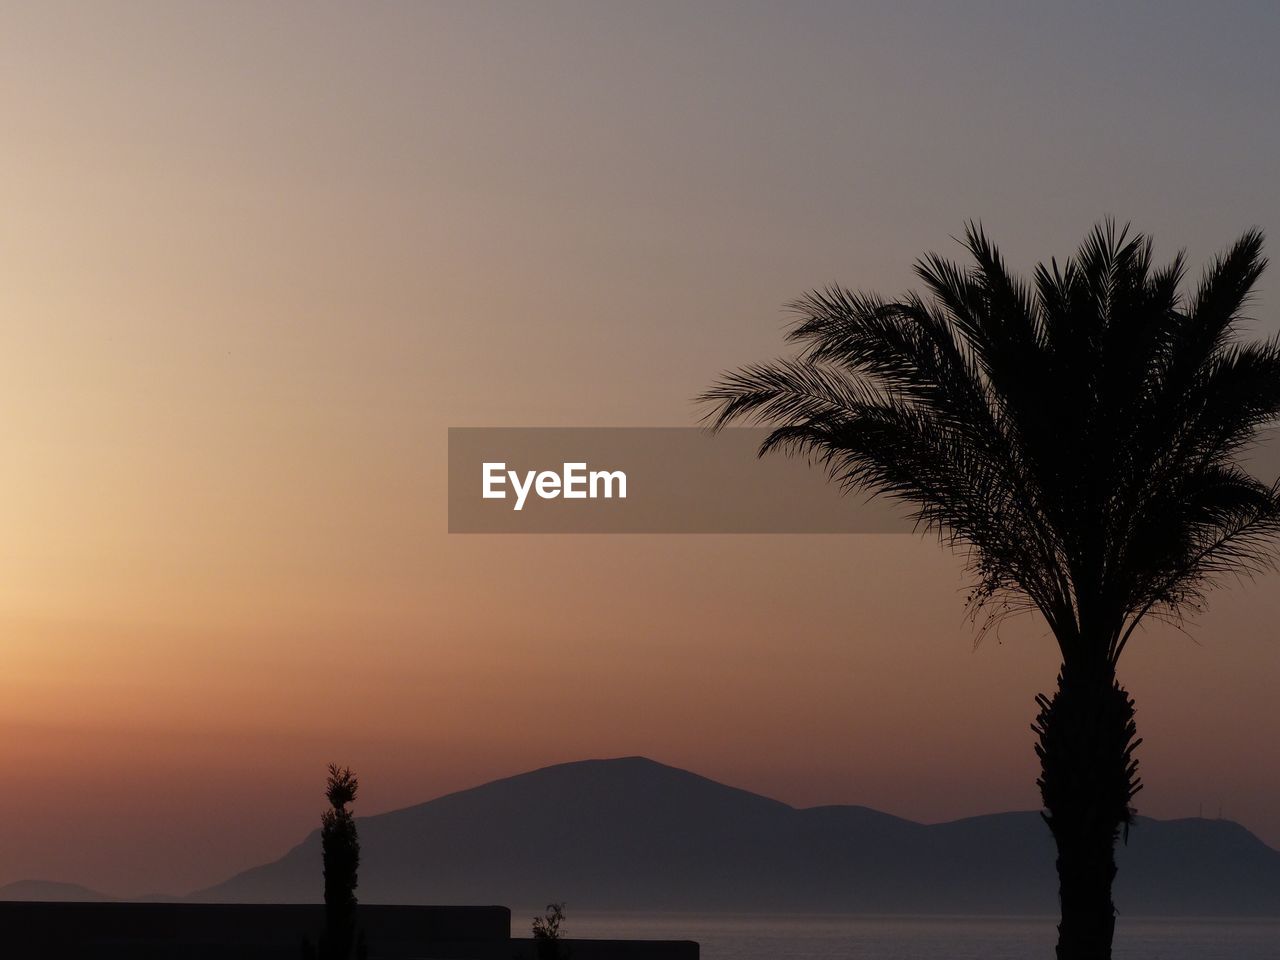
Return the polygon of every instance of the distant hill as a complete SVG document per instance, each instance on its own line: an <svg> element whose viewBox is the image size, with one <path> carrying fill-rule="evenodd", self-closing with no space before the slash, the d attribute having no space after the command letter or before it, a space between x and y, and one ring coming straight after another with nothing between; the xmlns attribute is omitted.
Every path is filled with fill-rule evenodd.
<svg viewBox="0 0 1280 960"><path fill-rule="evenodd" d="M53 901L64 902L109 901L111 897L78 884L41 880L20 880L0 887L0 901Z"/></svg>
<svg viewBox="0 0 1280 960"><path fill-rule="evenodd" d="M1054 914L1057 908L1053 844L1038 813L998 814L927 826L855 805L800 809L643 758L583 761L544 768L359 821L362 850L359 896L367 902L540 904L562 898L579 910L656 910L980 914ZM1280 916L1280 855L1234 822L1199 819L1164 821L1142 818L1122 848L1116 900L1122 915ZM281 858L192 895L191 899L222 901L313 901L322 888L318 831Z"/></svg>

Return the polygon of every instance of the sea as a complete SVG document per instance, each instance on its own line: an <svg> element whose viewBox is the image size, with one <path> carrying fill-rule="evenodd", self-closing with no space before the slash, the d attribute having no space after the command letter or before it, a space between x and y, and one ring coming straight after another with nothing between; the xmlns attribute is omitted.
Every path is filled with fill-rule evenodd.
<svg viewBox="0 0 1280 960"><path fill-rule="evenodd" d="M654 914L576 914L568 906L564 934L571 938L669 939L698 941L701 960L970 960L1053 960L1056 918L893 917ZM1113 960L1280 960L1280 920L1175 920L1120 917L1117 922ZM519 935L520 916L512 915L513 934Z"/></svg>

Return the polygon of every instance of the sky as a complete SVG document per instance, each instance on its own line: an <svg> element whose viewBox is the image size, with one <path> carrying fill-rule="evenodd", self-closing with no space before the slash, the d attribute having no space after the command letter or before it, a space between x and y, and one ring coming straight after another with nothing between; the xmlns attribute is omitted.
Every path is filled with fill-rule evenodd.
<svg viewBox="0 0 1280 960"><path fill-rule="evenodd" d="M974 646L961 562L913 536L450 536L446 531L446 431L449 426L688 425L699 415L690 400L726 368L781 353L786 301L829 280L893 295L912 286L911 262L927 249L955 255L965 220L980 219L1018 269L1069 252L1108 213L1154 234L1161 258L1184 248L1197 267L1254 224L1280 239L1278 14L1270 4L613 4L135 4L3 5L0 21L0 762L10 786L0 792L0 883L31 877L81 882L119 895L189 891L281 854L318 822L326 763L351 764L362 778L359 813L377 813L553 762L639 753L799 805L857 802L926 821L1038 806L1029 722L1056 669L1052 638L1029 616ZM1274 763L1280 576L1226 586L1185 633L1153 627L1131 644L1120 673L1138 701L1146 815L1226 814L1280 847L1280 770ZM1280 273L1262 279L1251 331L1280 330Z"/></svg>

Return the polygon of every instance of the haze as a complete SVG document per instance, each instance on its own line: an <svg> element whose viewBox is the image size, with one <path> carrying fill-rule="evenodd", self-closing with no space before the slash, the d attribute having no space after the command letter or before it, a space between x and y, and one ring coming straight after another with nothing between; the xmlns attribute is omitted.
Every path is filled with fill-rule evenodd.
<svg viewBox="0 0 1280 960"><path fill-rule="evenodd" d="M1019 267L1067 253L1108 212L1155 234L1162 258L1184 245L1196 267L1254 223L1280 242L1277 16L1270 4L1032 7L1020 5L518 4L215 5L9 6L0 16L0 474L0 760L6 772L0 882L31 876L81 882L119 894L191 890L283 852L317 822L325 763L336 759L360 772L362 814L388 810L502 775L582 757L642 754L796 804L861 803L926 821L1038 805L1029 721L1056 668L1052 639L1029 617L974 648L959 564L931 543L906 537L449 537L445 532L446 427L473 425L686 425L696 417L690 401L722 369L778 353L786 300L830 280L895 294L911 284L910 263L978 217ZM1280 770L1275 767L1278 579L1224 589L1188 633L1148 629L1121 666L1139 707L1146 815L1229 815L1280 845ZM1272 268L1255 309L1259 336L1280 328L1280 274Z"/></svg>

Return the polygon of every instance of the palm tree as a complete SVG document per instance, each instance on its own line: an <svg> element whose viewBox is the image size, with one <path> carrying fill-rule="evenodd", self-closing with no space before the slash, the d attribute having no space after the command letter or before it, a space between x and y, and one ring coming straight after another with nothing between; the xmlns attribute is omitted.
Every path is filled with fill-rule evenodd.
<svg viewBox="0 0 1280 960"><path fill-rule="evenodd" d="M1154 268L1150 240L1108 221L1098 226L1066 264L1039 265L1030 283L1012 274L980 226L969 225L963 242L973 261L967 268L929 254L914 269L927 291L891 301L834 286L808 294L792 305L800 319L788 338L802 346L798 356L727 372L702 398L713 430L736 421L771 425L761 450L803 455L841 483L908 504L917 525L965 553L975 584L968 601L984 628L1016 610L1038 610L1058 643L1062 663L1053 696L1039 696L1035 732L1045 819L1056 841L1061 913L1058 960L1097 960L1111 957L1116 840L1133 821L1132 801L1138 789L1134 703L1116 677L1117 662L1139 624L1154 616L1178 621L1199 608L1210 585L1224 573L1254 573L1269 563L1271 538L1280 528L1280 488L1261 483L1242 469L1241 458L1280 412L1280 341L1242 343L1236 336L1251 289L1265 267L1261 233L1251 230L1208 268L1194 293L1183 297L1184 257Z"/></svg>
<svg viewBox="0 0 1280 960"><path fill-rule="evenodd" d="M351 770L331 763L328 768L326 796L330 806L321 816L321 837L324 885L325 927L319 950L320 960L349 960L353 956L364 956L363 933L356 926L358 872L360 857L360 847L354 813L347 807L357 798L359 782Z"/></svg>

